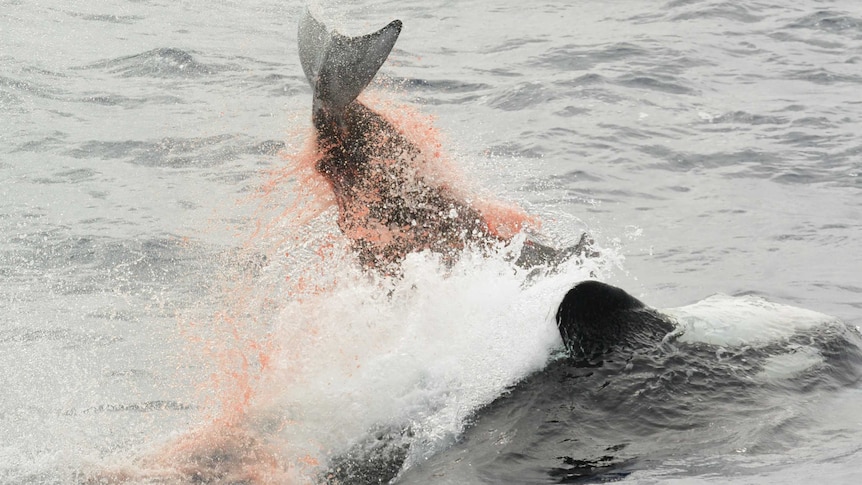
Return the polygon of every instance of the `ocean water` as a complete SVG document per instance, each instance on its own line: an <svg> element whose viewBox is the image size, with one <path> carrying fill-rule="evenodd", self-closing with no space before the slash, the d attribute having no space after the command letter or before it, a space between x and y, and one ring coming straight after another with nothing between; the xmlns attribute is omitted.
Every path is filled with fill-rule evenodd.
<svg viewBox="0 0 862 485"><path fill-rule="evenodd" d="M405 25L398 43L367 97L440 144L459 180L479 195L517 204L542 221L542 240L564 248L589 231L602 255L534 276L514 269L504 256L467 253L451 268L427 254L412 255L398 280L372 278L358 270L338 231L328 196L298 169L310 130L311 92L299 65L295 36L303 2L12 1L0 3L0 483L314 483L331 475L348 483L533 483L620 481L624 483L857 483L862 475L862 395L858 329L862 324L862 138L862 6L851 0L780 2L670 1L550 2L478 1L323 3L312 6L322 19L347 34L364 34L398 17ZM561 358L552 314L568 287L591 276L618 286L678 319L683 336L627 361L584 370Z"/></svg>

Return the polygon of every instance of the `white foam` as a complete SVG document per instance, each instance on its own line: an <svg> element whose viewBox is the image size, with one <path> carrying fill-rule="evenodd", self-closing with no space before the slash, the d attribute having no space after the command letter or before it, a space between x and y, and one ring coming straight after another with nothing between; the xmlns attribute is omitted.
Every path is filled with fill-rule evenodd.
<svg viewBox="0 0 862 485"><path fill-rule="evenodd" d="M685 342L701 342L721 346L758 345L785 338L800 330L835 321L834 317L813 311L786 305L770 302L762 298L751 295L736 297L721 294L717 294L691 305L663 311L679 322L682 333L678 340Z"/></svg>
<svg viewBox="0 0 862 485"><path fill-rule="evenodd" d="M287 304L276 319L275 332L279 349L273 360L273 371L266 376L250 416L258 428L277 429L288 454L317 456L338 451L365 437L374 426L410 427L421 446L413 447L413 460L438 450L460 433L469 415L501 394L506 387L545 365L552 351L561 345L553 317L562 296L572 285L598 270L597 262L565 265L555 274L532 278L503 258L467 253L452 268L447 268L431 253L411 254L404 263L402 278L380 281L346 268L337 268L338 284L327 292Z"/></svg>
<svg viewBox="0 0 862 485"><path fill-rule="evenodd" d="M811 368L824 362L824 358L817 348L807 346L795 346L788 349L788 352L772 356L767 359L762 369L754 378L764 381L773 381L792 378Z"/></svg>

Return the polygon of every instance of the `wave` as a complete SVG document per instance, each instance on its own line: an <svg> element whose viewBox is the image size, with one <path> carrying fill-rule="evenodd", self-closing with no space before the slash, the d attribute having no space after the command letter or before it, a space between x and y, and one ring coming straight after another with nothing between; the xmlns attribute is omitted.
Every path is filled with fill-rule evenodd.
<svg viewBox="0 0 862 485"><path fill-rule="evenodd" d="M88 65L81 69L100 69L125 77L185 78L192 78L209 76L228 69L227 65L209 64L199 62L191 52L176 48L157 48L142 53L108 60Z"/></svg>
<svg viewBox="0 0 862 485"><path fill-rule="evenodd" d="M131 140L121 141L102 141L92 140L66 152L66 155L76 158L91 158L124 160L136 165L155 167L181 168L190 167L210 167L220 165L237 159L244 155L273 155L285 147L284 142L276 140L253 140L243 135L224 135L196 138L176 138L170 137L148 141Z"/></svg>
<svg viewBox="0 0 862 485"><path fill-rule="evenodd" d="M854 17L844 12L826 10L822 10L802 17L787 26L788 28L799 29L806 29L852 36L857 39L862 33L862 19Z"/></svg>

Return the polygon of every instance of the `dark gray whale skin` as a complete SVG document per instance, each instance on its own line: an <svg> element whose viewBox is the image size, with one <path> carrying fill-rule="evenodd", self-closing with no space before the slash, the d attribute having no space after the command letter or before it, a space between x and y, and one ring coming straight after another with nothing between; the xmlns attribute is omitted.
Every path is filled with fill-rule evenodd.
<svg viewBox="0 0 862 485"><path fill-rule="evenodd" d="M429 177L423 166L434 163L434 155L426 153L388 120L356 99L373 78L388 56L401 31L402 23L396 19L378 31L364 36L349 37L330 30L306 11L298 27L299 53L304 72L313 90L312 122L315 128L318 157L316 169L331 185L339 211L338 226L349 239L363 266L397 274L397 266L408 253L427 249L442 256L444 260L451 263L466 246L488 249L497 243L508 241L511 236L499 233L487 220L485 215L445 182ZM585 255L591 241L584 235L576 245L561 251L529 239L515 262L522 267L553 266L575 255Z"/></svg>
<svg viewBox="0 0 862 485"><path fill-rule="evenodd" d="M671 318L648 306L621 289L598 281L588 280L576 285L566 293L557 310L556 321L562 340L571 358L589 360L599 358L603 355L618 349L648 346L654 344L673 332L675 326Z"/></svg>
<svg viewBox="0 0 862 485"><path fill-rule="evenodd" d="M431 180L418 167L427 160L421 149L382 116L355 99L372 79L389 54L401 30L401 22L396 20L374 33L358 37L349 37L330 31L307 11L299 25L299 50L303 68L314 92L312 118L316 131L319 156L316 168L331 185L339 210L338 224L343 233L350 238L362 264L367 267L386 268L400 262L407 253L427 249L451 258L468 244L480 245L500 240L489 228L482 214L444 185Z"/></svg>
<svg viewBox="0 0 862 485"><path fill-rule="evenodd" d="M361 485L376 483L442 483L441 477L467 476L484 483L604 483L619 480L638 470L645 470L694 450L709 456L732 452L738 445L740 425L755 428L776 422L774 433L785 433L788 444L799 438L774 415L779 410L817 399L818 395L862 384L862 337L857 330L838 321L802 330L786 338L758 347L721 348L703 343L685 343L673 340L676 329L674 320L620 289L597 281L586 281L576 284L562 300L556 314L564 348L544 369L524 378L490 404L476 411L460 440L425 462L401 469L413 443L409 427L371 430L369 439L333 459L328 482ZM758 378L771 357L790 354L802 346L813 347L822 357L822 362L786 378L773 381Z"/></svg>

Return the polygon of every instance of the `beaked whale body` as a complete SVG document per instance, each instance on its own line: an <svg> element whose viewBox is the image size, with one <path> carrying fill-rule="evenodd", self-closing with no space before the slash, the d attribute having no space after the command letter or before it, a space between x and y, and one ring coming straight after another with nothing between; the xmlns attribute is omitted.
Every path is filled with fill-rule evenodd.
<svg viewBox="0 0 862 485"><path fill-rule="evenodd" d="M467 246L486 248L495 243L508 241L513 234L501 234L482 212L444 182L428 175L427 166L433 162L434 155L426 153L388 120L356 99L371 81L390 53L403 26L397 19L374 33L356 37L349 37L329 30L306 10L298 29L299 53L304 72L313 90L312 122L316 130L319 158L315 168L330 183L338 208L338 226L350 240L363 266L390 271L409 253L430 249L450 262ZM542 263L557 263L585 249L589 239L585 237L575 247L559 251L533 241L526 243L518 261L521 266L535 266ZM517 222L518 230L526 219Z"/></svg>
<svg viewBox="0 0 862 485"><path fill-rule="evenodd" d="M330 31L307 11L299 26L299 50L302 66L314 92L312 117L320 156L316 168L329 182L334 192L339 211L338 226L351 241L364 266L377 267L399 262L409 252L427 249L449 256L467 244L495 240L481 213L447 189L424 176L416 166L425 154L383 117L355 99L372 79L389 54L401 30L401 22L396 20L374 33L358 37L349 37Z"/></svg>

